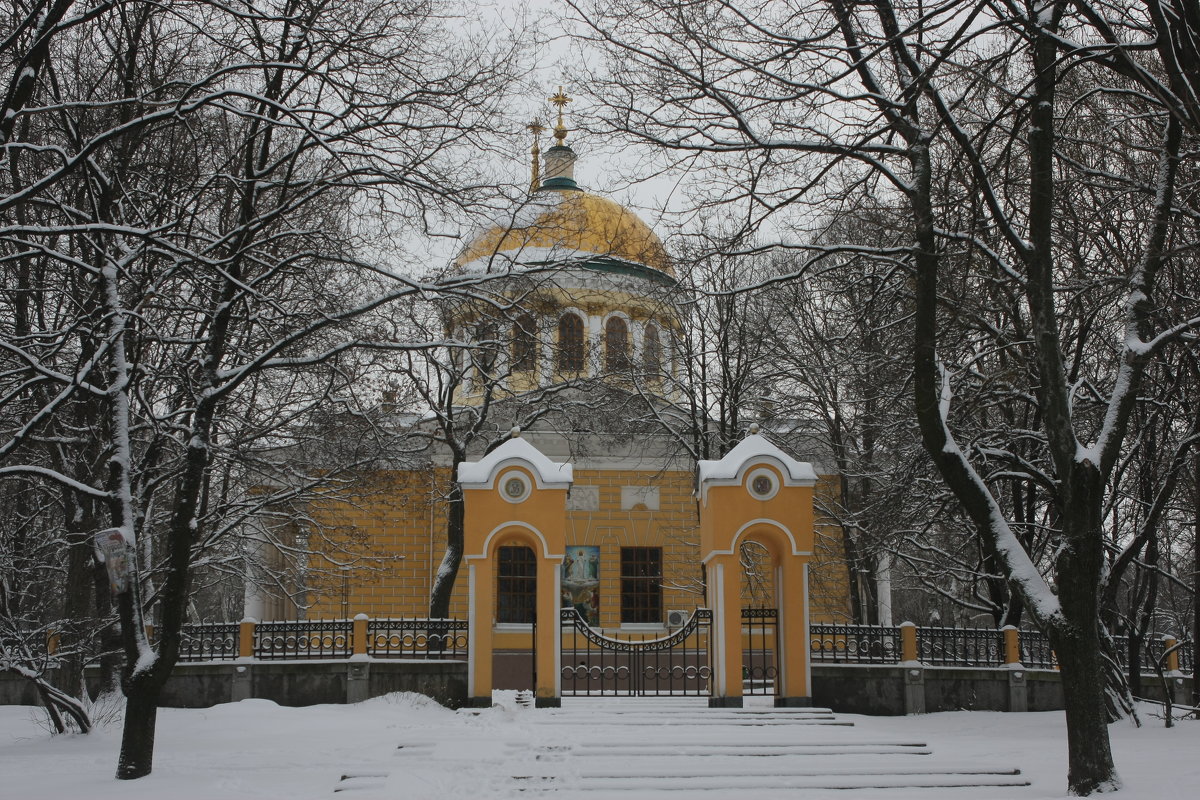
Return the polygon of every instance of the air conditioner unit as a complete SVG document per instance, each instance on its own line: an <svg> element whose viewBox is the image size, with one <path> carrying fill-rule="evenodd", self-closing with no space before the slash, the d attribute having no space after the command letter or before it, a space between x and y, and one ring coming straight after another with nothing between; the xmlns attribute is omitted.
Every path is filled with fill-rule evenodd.
<svg viewBox="0 0 1200 800"><path fill-rule="evenodd" d="M667 627L683 627L687 622L690 615L687 611L681 610L669 610L667 613Z"/></svg>

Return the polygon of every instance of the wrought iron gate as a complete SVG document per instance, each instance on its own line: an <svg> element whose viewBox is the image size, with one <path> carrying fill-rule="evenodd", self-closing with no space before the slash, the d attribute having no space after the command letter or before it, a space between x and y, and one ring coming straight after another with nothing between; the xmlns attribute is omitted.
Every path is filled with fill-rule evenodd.
<svg viewBox="0 0 1200 800"><path fill-rule="evenodd" d="M676 695L709 696L712 690L710 650L713 613L708 609L696 609L685 625L666 636L655 638L616 638L604 635L589 626L572 607L561 611L562 641L561 691L563 696L610 695L645 696Z"/></svg>
<svg viewBox="0 0 1200 800"><path fill-rule="evenodd" d="M776 695L779 689L778 666L779 643L778 638L778 611L773 608L741 608L744 646L743 651L743 695Z"/></svg>

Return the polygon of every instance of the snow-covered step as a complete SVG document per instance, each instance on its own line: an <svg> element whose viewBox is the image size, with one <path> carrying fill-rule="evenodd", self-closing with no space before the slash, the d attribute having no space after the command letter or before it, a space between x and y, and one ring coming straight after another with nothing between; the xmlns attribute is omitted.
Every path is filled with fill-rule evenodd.
<svg viewBox="0 0 1200 800"><path fill-rule="evenodd" d="M626 706L621 709L588 711L590 717L608 719L616 719L636 717L652 717L664 714L692 718L702 718L709 720L735 717L759 719L833 719L837 717L830 711L825 709L758 709L698 708L694 707L639 709ZM546 711L547 717L564 716L575 718L579 713L579 709L555 709Z"/></svg>
<svg viewBox="0 0 1200 800"><path fill-rule="evenodd" d="M590 728L605 726L623 727L654 726L702 725L744 727L751 726L762 727L785 726L847 727L852 727L854 723L835 719L813 718L796 718L790 719L772 718L728 717L707 719L684 716L674 718L660 715L649 717L625 717L589 720L588 724ZM568 726L576 726L580 724L580 720L576 718L549 718L540 724L547 726L563 725Z"/></svg>
<svg viewBox="0 0 1200 800"><path fill-rule="evenodd" d="M624 777L582 778L561 788L573 791L598 790L688 792L688 796L709 792L742 793L761 789L788 790L905 789L991 787L1024 787L1030 783L1016 771L966 774L962 773L887 773L852 775L773 775Z"/></svg>
<svg viewBox="0 0 1200 800"><path fill-rule="evenodd" d="M356 771L343 774L332 792L361 791L380 789L385 787L389 773L374 771Z"/></svg>
<svg viewBox="0 0 1200 800"><path fill-rule="evenodd" d="M752 798L758 800L764 792L795 792L803 790L914 790L953 788L1016 788L1030 786L1029 781L1015 771L941 772L910 773L874 771L861 774L763 774L684 776L672 775L581 776L561 777L550 775L525 774L513 777L509 785L520 790L553 796L590 795L594 793L618 793L626 797L633 795L686 797L703 796Z"/></svg>
<svg viewBox="0 0 1200 800"><path fill-rule="evenodd" d="M868 766L861 763L798 763L792 760L773 761L769 765L759 764L734 763L714 757L700 764L693 763L679 764L668 759L642 760L613 765L618 771L594 769L590 763L579 769L576 774L581 781L620 781L644 778L688 782L756 780L762 779L823 778L835 779L850 778L872 778L907 776L920 780L932 776L1019 776L1019 770L990 768L970 765L948 765L928 763L884 764L874 761Z"/></svg>
<svg viewBox="0 0 1200 800"><path fill-rule="evenodd" d="M873 755L929 755L933 751L924 744L886 743L818 743L784 744L773 743L753 745L738 743L731 745L701 744L611 744L597 743L581 746L571 754L578 757L643 756L705 757L724 756L733 758L750 757L769 757L793 755L827 757Z"/></svg>
<svg viewBox="0 0 1200 800"><path fill-rule="evenodd" d="M462 733L429 751L413 744L396 751L409 759L405 764L432 786L467 752L492 775L487 785L505 796L542 797L552 800L686 800L693 797L717 800L826 800L919 797L923 800L1019 800L1028 780L1010 765L939 760L930 745L918 739L859 732L849 721L824 708L773 708L769 698L748 698L746 708L708 708L706 698L567 698L560 709L497 708L477 717L461 717ZM504 736L493 735L499 721L505 720Z"/></svg>

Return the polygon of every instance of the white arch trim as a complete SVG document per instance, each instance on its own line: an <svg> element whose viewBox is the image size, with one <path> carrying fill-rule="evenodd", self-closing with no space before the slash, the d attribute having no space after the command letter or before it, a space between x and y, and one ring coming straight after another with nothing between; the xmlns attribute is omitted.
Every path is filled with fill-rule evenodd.
<svg viewBox="0 0 1200 800"><path fill-rule="evenodd" d="M815 486L817 480L814 472L811 478L807 476L797 478L795 469L782 459L773 455L762 454L750 460L741 463L731 475L719 477L704 477L700 486L700 500L706 504L708 491L713 486L737 486L744 483L749 472L758 467L770 467L781 474L783 486ZM796 462L812 471L811 465L805 462ZM703 464L718 464L721 462L699 462Z"/></svg>
<svg viewBox="0 0 1200 800"><path fill-rule="evenodd" d="M706 563L713 557L719 555L730 555L734 553L740 539L749 529L758 526L776 529L786 537L790 545L791 555L796 556L812 556L812 551L802 551L798 548L795 537L788 527L775 520L763 518L759 518L745 522L734 535L731 543L732 547L726 550L713 550L704 556L702 563Z"/></svg>
<svg viewBox="0 0 1200 800"><path fill-rule="evenodd" d="M541 544L543 558L552 560L556 559L560 560L564 559L564 554L551 554L545 537L537 528L522 521L512 520L499 524L488 533L484 540L482 553L471 555L464 555L464 560L470 561L487 558L491 552L493 540L503 531L514 528L523 530L532 534Z"/></svg>
<svg viewBox="0 0 1200 800"><path fill-rule="evenodd" d="M515 437L509 439L490 453L475 462L464 462L458 465L457 481L465 488L494 489L496 478L507 466L522 466L532 474L537 488L569 488L573 480L572 464L554 462L523 438Z"/></svg>
<svg viewBox="0 0 1200 800"><path fill-rule="evenodd" d="M756 466L765 465L773 467L781 472L785 486L815 486L818 476L810 463L797 461L760 434L749 434L720 460L702 460L697 462L701 500L706 501L709 487L737 485L743 481L748 470Z"/></svg>

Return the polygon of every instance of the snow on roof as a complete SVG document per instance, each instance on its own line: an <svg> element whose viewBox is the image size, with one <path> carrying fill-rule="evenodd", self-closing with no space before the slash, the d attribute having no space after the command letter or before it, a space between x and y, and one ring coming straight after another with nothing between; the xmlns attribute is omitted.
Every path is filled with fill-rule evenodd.
<svg viewBox="0 0 1200 800"><path fill-rule="evenodd" d="M463 485L488 486L500 467L515 461L522 462L531 469L540 487L560 487L570 484L573 480L573 469L570 464L554 462L527 441L516 435L477 461L461 463L458 467L458 482Z"/></svg>
<svg viewBox="0 0 1200 800"><path fill-rule="evenodd" d="M512 230L531 227L545 215L558 209L566 199L566 193L561 191L543 192L539 191L516 200L505 208L499 210L485 218L483 222L475 225L462 240L470 243L496 229Z"/></svg>
<svg viewBox="0 0 1200 800"><path fill-rule="evenodd" d="M776 461L790 480L798 482L814 482L818 479L815 471L810 463L797 461L761 435L753 433L744 438L720 460L699 460L698 465L700 484L713 481L736 481L745 464L766 459Z"/></svg>
<svg viewBox="0 0 1200 800"><path fill-rule="evenodd" d="M457 268L459 272L470 275L495 273L518 272L527 267L551 264L566 266L571 262L582 264L598 258L599 253L562 246L551 247L527 245L516 250L496 252L464 263Z"/></svg>

